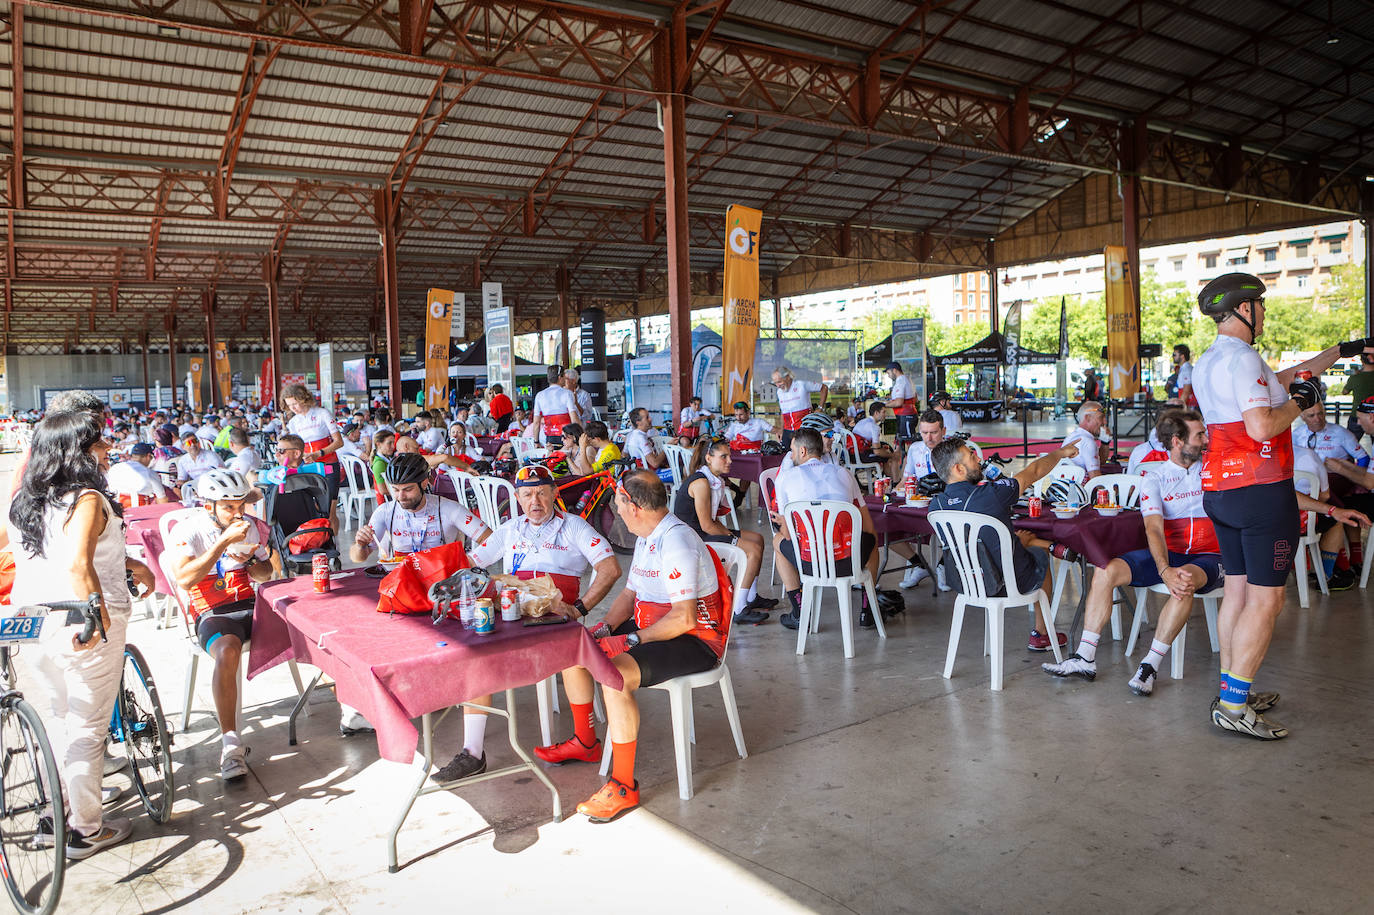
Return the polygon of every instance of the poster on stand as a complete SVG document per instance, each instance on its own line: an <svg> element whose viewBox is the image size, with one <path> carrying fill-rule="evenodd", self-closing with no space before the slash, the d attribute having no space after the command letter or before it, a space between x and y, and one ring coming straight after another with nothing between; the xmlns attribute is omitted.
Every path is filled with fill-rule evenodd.
<svg viewBox="0 0 1374 915"><path fill-rule="evenodd" d="M918 411L925 408L927 394L926 385L927 360L925 318L920 318L893 320L892 325L891 345L893 361L899 362L913 387Z"/></svg>
<svg viewBox="0 0 1374 915"><path fill-rule="evenodd" d="M1123 246L1105 246L1104 251L1106 286L1107 355L1109 374L1108 396L1114 399L1132 399L1141 389L1140 382L1139 327L1133 293L1134 278L1130 276L1127 249Z"/></svg>
<svg viewBox="0 0 1374 915"><path fill-rule="evenodd" d="M732 204L726 211L726 248L724 253L722 375L725 392L724 404L731 405L741 401L752 404L752 376L759 325L759 239L762 215L760 210Z"/></svg>
<svg viewBox="0 0 1374 915"><path fill-rule="evenodd" d="M320 385L320 404L333 413L335 401L334 393L332 344L322 342L319 346L318 361L318 374Z"/></svg>
<svg viewBox="0 0 1374 915"><path fill-rule="evenodd" d="M486 339L487 385L500 384L508 397L515 399L513 337L513 310L502 305L501 283L483 283L483 314Z"/></svg>
<svg viewBox="0 0 1374 915"><path fill-rule="evenodd" d="M191 410L195 412L200 412L202 408L200 395L202 376L204 369L204 359L199 356L193 356L189 362L189 369L187 377L187 402Z"/></svg>
<svg viewBox="0 0 1374 915"><path fill-rule="evenodd" d="M214 372L221 405L226 404L231 400L231 373L229 369L229 362L227 348L227 343L217 340L214 355Z"/></svg>
<svg viewBox="0 0 1374 915"><path fill-rule="evenodd" d="M425 371L424 392L424 403L428 406L446 407L449 399L449 359L452 331L456 320L457 326L463 327L463 295L450 290L430 288L427 295L425 346L423 357Z"/></svg>

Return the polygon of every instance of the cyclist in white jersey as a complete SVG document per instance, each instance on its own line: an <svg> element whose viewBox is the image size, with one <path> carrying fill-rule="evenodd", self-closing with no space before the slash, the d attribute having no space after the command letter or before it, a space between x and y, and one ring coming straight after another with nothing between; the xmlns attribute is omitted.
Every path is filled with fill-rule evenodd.
<svg viewBox="0 0 1374 915"><path fill-rule="evenodd" d="M1352 461L1362 468L1370 466L1370 455L1359 444L1354 434L1344 427L1328 422L1325 415L1325 404L1320 402L1300 413L1305 428L1294 429L1295 443L1314 451L1323 462L1329 458Z"/></svg>
<svg viewBox="0 0 1374 915"><path fill-rule="evenodd" d="M1211 708L1211 721L1221 729L1269 740L1285 737L1289 730L1260 714L1273 702L1252 700L1251 686L1267 651L1276 618L1283 607L1286 581L1299 538L1298 500L1292 482L1293 454L1290 427L1301 411L1318 403L1321 388L1310 378L1296 379L1297 371L1320 375L1340 358L1374 350L1370 340L1357 340L1331 347L1306 362L1276 374L1252 347L1263 331L1265 286L1257 277L1233 272L1213 279L1199 292L1199 309L1217 323L1217 339L1200 358L1193 371L1194 390L1207 421L1210 444L1203 463L1204 508L1215 529L1226 574L1226 588L1218 618L1221 673L1220 695Z"/></svg>
<svg viewBox="0 0 1374 915"><path fill-rule="evenodd" d="M781 441L784 447L789 448L793 434L801 428L801 422L812 409L812 393L819 392L819 402L822 407L826 405L829 389L825 383L799 381L795 378L791 369L783 364L773 370L771 379L776 388L778 403L783 429Z"/></svg>
<svg viewBox="0 0 1374 915"><path fill-rule="evenodd" d="M375 509L368 523L360 526L350 549L350 557L354 562L366 563L376 547L385 559L407 555L457 541L461 537L466 537L474 544L483 542L490 532L480 519L464 505L426 490L430 471L428 463L419 454L398 454L386 468L386 481L393 499Z"/></svg>
<svg viewBox="0 0 1374 915"><path fill-rule="evenodd" d="M1078 424L1067 436L1062 444L1065 446L1072 445L1077 448L1077 456L1071 460L1085 470L1086 480L1101 474L1100 443L1099 434L1105 422L1105 413L1100 403L1093 401L1084 401L1079 407L1076 413Z"/></svg>
<svg viewBox="0 0 1374 915"><path fill-rule="evenodd" d="M941 412L933 409L928 409L919 416L918 429L919 438L913 442L908 448L903 467L903 477L921 478L935 472L930 456L931 450L946 438L947 432Z"/></svg>
<svg viewBox="0 0 1374 915"><path fill-rule="evenodd" d="M714 668L724 653L730 620L728 582L717 558L689 527L669 512L666 487L653 472L637 470L623 476L616 488L616 510L638 540L626 583L593 635L624 679L621 690L603 688L613 755L611 778L601 790L577 809L595 822L606 822L637 806L640 794L633 774L640 718L634 691L674 678ZM591 676L581 667L563 671L570 702L580 702L585 712L573 716L578 727L590 725ZM600 752L560 753L569 744L586 744L576 737L565 743L535 750L540 757L552 762L600 759Z"/></svg>
<svg viewBox="0 0 1374 915"><path fill-rule="evenodd" d="M548 387L536 393L533 405L533 420L525 433L528 437L535 437L540 443L557 447L562 442L562 427L569 423L580 423L581 421L574 394L563 385L561 368L552 365L548 371L550 383Z"/></svg>
<svg viewBox="0 0 1374 915"><path fill-rule="evenodd" d="M159 477L151 468L154 449L152 445L145 443L137 443L131 449L127 459L111 466L107 477L110 489L122 506L127 508L169 501L169 496Z"/></svg>

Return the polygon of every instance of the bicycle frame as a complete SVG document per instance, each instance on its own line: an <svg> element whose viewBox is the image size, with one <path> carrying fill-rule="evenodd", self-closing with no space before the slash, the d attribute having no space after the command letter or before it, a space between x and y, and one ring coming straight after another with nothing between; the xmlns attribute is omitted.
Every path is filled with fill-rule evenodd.
<svg viewBox="0 0 1374 915"><path fill-rule="evenodd" d="M585 520L589 520L593 517L593 513L600 507L602 499L605 493L613 489L617 475L612 467L589 475L575 478L557 486L558 494L558 507L564 511L568 510L561 494L564 490L581 485L590 480L596 480L591 489L591 495L582 510L576 514Z"/></svg>

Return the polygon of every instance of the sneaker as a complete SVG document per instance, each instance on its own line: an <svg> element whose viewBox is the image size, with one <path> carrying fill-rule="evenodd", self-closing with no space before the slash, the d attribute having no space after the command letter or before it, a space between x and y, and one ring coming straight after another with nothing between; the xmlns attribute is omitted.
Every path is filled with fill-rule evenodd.
<svg viewBox="0 0 1374 915"><path fill-rule="evenodd" d="M1033 651L1037 651L1042 652L1051 650L1050 641L1048 635L1039 633L1037 630L1032 629L1028 640L1027 649ZM1057 633L1058 644L1061 649L1067 647L1067 636L1063 633Z"/></svg>
<svg viewBox="0 0 1374 915"><path fill-rule="evenodd" d="M117 786L102 786L101 790L102 802L102 806L108 806L118 800L123 795L123 790Z"/></svg>
<svg viewBox="0 0 1374 915"><path fill-rule="evenodd" d="M945 568L943 564L936 566L936 581L937 589L942 592L947 592L951 590L950 586L947 582Z"/></svg>
<svg viewBox="0 0 1374 915"><path fill-rule="evenodd" d="M1135 675L1128 683L1131 690L1138 696L1150 696L1152 692L1156 677L1156 670L1151 664L1142 662Z"/></svg>
<svg viewBox="0 0 1374 915"><path fill-rule="evenodd" d="M1278 703L1280 698L1280 694L1276 692L1251 692L1248 696L1247 701L1247 705L1257 713L1261 713L1268 710Z"/></svg>
<svg viewBox="0 0 1374 915"><path fill-rule="evenodd" d="M761 610L749 609L748 605L733 615L733 622L737 624L743 624L756 625L768 621L768 613Z"/></svg>
<svg viewBox="0 0 1374 915"><path fill-rule="evenodd" d="M1327 582L1328 590L1332 592L1346 591L1352 588L1357 582L1358 578L1352 569L1338 570L1333 571Z"/></svg>
<svg viewBox="0 0 1374 915"><path fill-rule="evenodd" d="M599 762L602 756L603 744L598 738L589 748L575 735L567 740L556 744L534 748L533 752L540 759L553 765L561 765L570 761Z"/></svg>
<svg viewBox="0 0 1374 915"><path fill-rule="evenodd" d="M1268 721L1260 714L1248 706L1240 714L1236 715L1221 707L1218 700L1214 700L1211 712L1212 723L1221 729L1243 734L1262 740L1277 740L1288 736L1289 732L1287 728L1275 722Z"/></svg>
<svg viewBox="0 0 1374 915"><path fill-rule="evenodd" d="M106 754L104 757L102 774L108 776L116 773L127 767L128 763L127 757L123 756L115 756Z"/></svg>
<svg viewBox="0 0 1374 915"><path fill-rule="evenodd" d="M1079 677L1090 682L1095 680L1096 674L1095 662L1088 662L1076 653L1067 657L1060 663L1042 663L1042 669L1046 672L1060 678ZM1047 648L1035 650L1048 650L1048 637L1043 637Z"/></svg>
<svg viewBox="0 0 1374 915"><path fill-rule="evenodd" d="M430 778L439 783L447 783L484 773L487 767L485 753L479 758L472 756L469 751L465 748L446 765L430 774Z"/></svg>
<svg viewBox="0 0 1374 915"><path fill-rule="evenodd" d="M1052 545L1049 551L1051 555L1057 558L1070 563L1074 563L1078 562L1081 555L1063 544L1057 543Z"/></svg>
<svg viewBox="0 0 1374 915"><path fill-rule="evenodd" d="M800 614L795 610L780 615L778 622L785 628L790 630L794 630L798 629L800 622Z"/></svg>
<svg viewBox="0 0 1374 915"><path fill-rule="evenodd" d="M224 749L222 754L221 765L221 774L224 781L229 782L244 778L249 771L245 758L247 752L243 746Z"/></svg>
<svg viewBox="0 0 1374 915"><path fill-rule="evenodd" d="M871 610L866 607L861 609L859 617L859 625L861 629L873 629L877 627Z"/></svg>
<svg viewBox="0 0 1374 915"><path fill-rule="evenodd" d="M92 835L83 836L73 830L69 832L66 847L66 855L68 859L81 860L88 858L102 850L117 844L128 838L131 832L131 821L127 818L113 818L104 820L100 828Z"/></svg>
<svg viewBox="0 0 1374 915"><path fill-rule="evenodd" d="M639 805L639 790L637 780L632 787L623 784L613 777L594 796L578 805L577 811L587 816L592 823L608 823Z"/></svg>
<svg viewBox="0 0 1374 915"><path fill-rule="evenodd" d="M911 589L916 587L931 574L926 569L919 565L909 565L904 576L899 585L901 589Z"/></svg>
<svg viewBox="0 0 1374 915"><path fill-rule="evenodd" d="M776 607L778 603L778 599L768 597L764 595L757 595L754 599L748 602L743 609L750 610L770 611Z"/></svg>
<svg viewBox="0 0 1374 915"><path fill-rule="evenodd" d="M51 814L45 814L39 818L32 841L32 847L39 849L49 849L55 845L54 822Z"/></svg>
<svg viewBox="0 0 1374 915"><path fill-rule="evenodd" d="M359 711L345 706L341 713L339 728L341 736L351 736L358 733L372 732L376 730Z"/></svg>

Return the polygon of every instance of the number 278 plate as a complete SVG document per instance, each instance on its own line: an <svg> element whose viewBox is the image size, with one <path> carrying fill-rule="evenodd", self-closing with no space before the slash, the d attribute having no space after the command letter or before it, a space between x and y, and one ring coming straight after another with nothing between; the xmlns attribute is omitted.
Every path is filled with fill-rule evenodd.
<svg viewBox="0 0 1374 915"><path fill-rule="evenodd" d="M41 616L16 616L0 618L0 642L6 643L34 641L38 640L45 617Z"/></svg>

